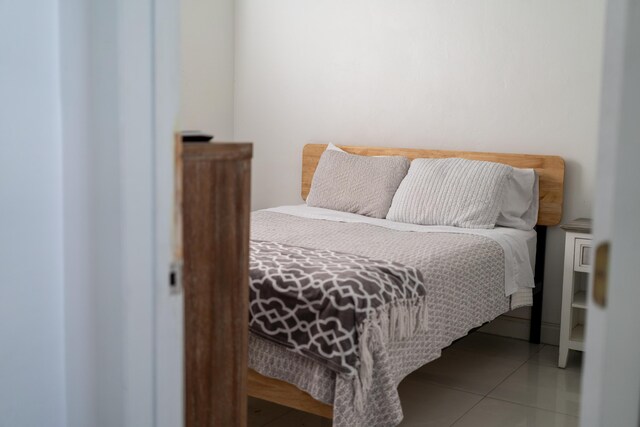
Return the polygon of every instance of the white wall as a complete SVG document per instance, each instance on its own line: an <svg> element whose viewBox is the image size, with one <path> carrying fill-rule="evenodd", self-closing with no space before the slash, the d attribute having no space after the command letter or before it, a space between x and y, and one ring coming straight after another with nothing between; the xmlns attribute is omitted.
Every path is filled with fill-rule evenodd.
<svg viewBox="0 0 640 427"><path fill-rule="evenodd" d="M301 149L305 143L331 141L338 144L372 145L561 155L566 161L565 202L564 220L591 214L594 181L604 1L552 0L530 2L505 0L458 2L442 0L388 2L380 0L323 1L299 0L239 0L236 6L235 139L255 141L253 171L253 209L300 202ZM560 229L551 229L548 238L543 321L559 324L564 236Z"/></svg>
<svg viewBox="0 0 640 427"><path fill-rule="evenodd" d="M38 0L29 2L13 1L0 2L0 136L0 264L2 273L0 287L0 425L26 427L65 426L65 396L63 292L62 146L60 132L60 110L57 0Z"/></svg>
<svg viewBox="0 0 640 427"><path fill-rule="evenodd" d="M63 160L64 220L66 226L64 231L65 321L67 427L78 427L96 424L98 417L97 371L98 347L98 328L95 319L96 306L98 301L92 275L94 263L90 259L94 234L92 221L91 196L94 191L90 171L94 169L90 156L92 145L86 141L92 141L90 105L90 70L89 3L84 0L60 0L60 49L61 63L66 64L61 70Z"/></svg>
<svg viewBox="0 0 640 427"><path fill-rule="evenodd" d="M234 0L181 0L181 7L181 102L180 125L182 129L202 130L214 134L217 141L233 140L233 101L234 71Z"/></svg>

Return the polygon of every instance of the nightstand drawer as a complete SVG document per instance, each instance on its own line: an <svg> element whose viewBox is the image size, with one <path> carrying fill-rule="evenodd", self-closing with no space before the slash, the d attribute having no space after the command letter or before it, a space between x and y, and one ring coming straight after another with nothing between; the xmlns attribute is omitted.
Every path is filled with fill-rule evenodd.
<svg viewBox="0 0 640 427"><path fill-rule="evenodd" d="M574 259L574 271L583 272L587 273L591 272L591 257L592 243L591 239L575 238Z"/></svg>

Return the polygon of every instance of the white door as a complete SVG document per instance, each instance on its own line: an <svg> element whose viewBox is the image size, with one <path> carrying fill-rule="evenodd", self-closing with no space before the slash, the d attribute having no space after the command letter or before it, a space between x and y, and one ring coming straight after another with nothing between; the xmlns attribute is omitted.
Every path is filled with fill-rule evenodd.
<svg viewBox="0 0 640 427"><path fill-rule="evenodd" d="M60 74L62 157L53 159L62 163L63 217L65 384L63 398L66 402L66 425L70 427L150 427L182 425L182 295L170 291L169 273L174 254L174 130L177 126L179 78L178 49L179 0L59 0L53 2L58 9L59 55L55 62ZM56 54L56 37L52 37L50 55ZM53 74L47 82L54 86L57 76Z"/></svg>
<svg viewBox="0 0 640 427"><path fill-rule="evenodd" d="M594 221L595 252L606 253L604 245L609 244L608 273L602 276L608 284L604 306L594 301L593 291L603 291L600 286L591 285L582 389L581 426L640 426L640 311L638 307L640 300L640 40L640 2L633 0L609 0L607 7L605 51L598 172ZM599 265L604 267L607 263L603 255Z"/></svg>
<svg viewBox="0 0 640 427"><path fill-rule="evenodd" d="M177 218L179 206L174 203L174 181L176 170L176 145L174 134L178 127L179 93L179 0L118 0L113 18L105 21L115 25L118 42L115 54L118 61L118 75L112 77L118 90L118 107L119 125L121 190L124 201L122 215L122 249L125 261L123 272L122 326L124 337L123 363L124 379L123 426L140 427L182 426L183 422L183 385L182 298L179 285L172 287L170 281L171 268L181 255L175 248L180 245Z"/></svg>

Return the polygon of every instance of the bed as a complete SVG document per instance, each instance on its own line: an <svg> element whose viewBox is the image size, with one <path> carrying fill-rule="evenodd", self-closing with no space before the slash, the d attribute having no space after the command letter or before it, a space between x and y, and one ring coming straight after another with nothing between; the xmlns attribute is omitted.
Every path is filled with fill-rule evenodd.
<svg viewBox="0 0 640 427"><path fill-rule="evenodd" d="M249 342L249 395L333 419L335 426L396 425L402 420L402 410L396 387L406 375L440 356L441 350L479 326L514 308L532 305L531 340L539 342L545 228L559 223L562 211L564 162L557 156L542 156L348 146L341 148L349 153L370 156L403 156L409 158L459 158L497 162L520 168L534 168L539 178L539 207L536 231L529 231L501 228L481 230L407 224L303 205L282 207L254 212L252 216L252 245L280 246L278 250L305 248L323 252L314 256L329 257L334 254L348 254L410 266L408 273L420 274L425 285L424 311L415 309L405 322L424 322L424 328L411 324L412 335L373 347L365 394L352 378L326 364L270 340L268 335L251 332ZM319 159L327 146L319 144L309 144L303 149L302 196L306 200ZM264 250L268 259L270 247L252 246L254 253Z"/></svg>

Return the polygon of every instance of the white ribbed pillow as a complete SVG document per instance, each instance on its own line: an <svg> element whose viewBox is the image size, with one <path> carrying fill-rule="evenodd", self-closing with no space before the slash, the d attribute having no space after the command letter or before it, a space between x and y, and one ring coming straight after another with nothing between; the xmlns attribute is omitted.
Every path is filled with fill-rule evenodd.
<svg viewBox="0 0 640 427"><path fill-rule="evenodd" d="M394 221L425 225L443 225L467 228L494 228L503 202L506 185L511 178L513 168L499 163L469 160L457 158L447 159L417 159L412 162L409 171L397 190L386 218Z"/></svg>

